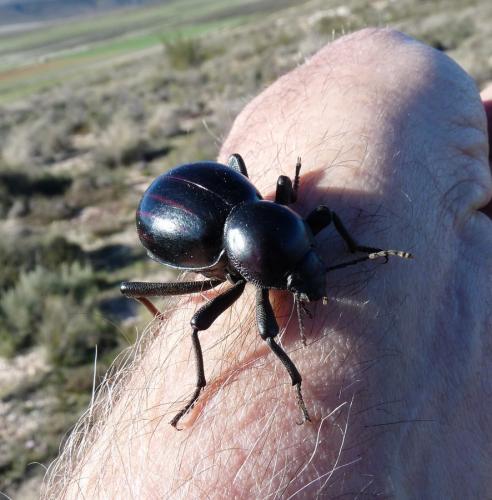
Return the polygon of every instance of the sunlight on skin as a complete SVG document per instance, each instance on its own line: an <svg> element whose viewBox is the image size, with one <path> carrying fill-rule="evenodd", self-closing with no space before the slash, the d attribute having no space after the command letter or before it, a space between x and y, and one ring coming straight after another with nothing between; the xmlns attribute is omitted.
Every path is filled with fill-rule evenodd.
<svg viewBox="0 0 492 500"><path fill-rule="evenodd" d="M295 425L300 416L287 373L258 337L254 321L254 289L248 286L243 297L206 332L201 333L208 384L194 410L183 419L181 433L167 424L193 390L195 376L191 351L189 321L198 303L185 297L137 366L94 443L77 459L65 497L108 498L224 498L315 497L320 490L327 496L383 495L410 499L417 491L422 498L484 498L491 489L492 397L491 331L492 221L478 210L490 200L492 185L489 166L485 114L473 81L447 56L391 30L365 30L337 40L263 92L242 110L219 156L222 163L234 151L243 154L252 181L267 198L272 198L278 174L293 175L297 155L302 157L300 196L295 208L304 215L322 202L338 212L360 244L412 251L415 261L392 259L385 265L374 263L327 275L329 304L310 304L314 319L306 318L307 348L302 348L289 294L271 293L280 325L287 327L282 341L302 375L304 396L313 424ZM323 258L332 265L348 257L337 236L329 229L318 237Z"/></svg>

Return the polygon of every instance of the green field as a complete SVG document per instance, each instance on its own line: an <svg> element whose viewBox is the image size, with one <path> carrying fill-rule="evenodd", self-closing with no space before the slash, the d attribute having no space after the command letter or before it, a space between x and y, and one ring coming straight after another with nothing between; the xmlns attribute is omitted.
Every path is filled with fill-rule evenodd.
<svg viewBox="0 0 492 500"><path fill-rule="evenodd" d="M198 37L253 21L268 12L287 7L295 2L274 0L255 2L244 0L172 0L162 5L105 13L94 17L46 24L30 31L0 34L0 103L7 103L62 82L73 79L86 72L89 67L109 65L121 60L139 56L143 51L160 50L164 42L180 37Z"/></svg>

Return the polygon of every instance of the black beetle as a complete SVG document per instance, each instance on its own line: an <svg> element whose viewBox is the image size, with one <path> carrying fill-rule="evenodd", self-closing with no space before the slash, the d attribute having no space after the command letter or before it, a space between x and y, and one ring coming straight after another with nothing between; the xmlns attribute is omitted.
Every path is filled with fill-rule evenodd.
<svg viewBox="0 0 492 500"><path fill-rule="evenodd" d="M226 165L213 162L199 162L176 167L155 179L143 196L137 211L136 222L139 236L150 257L158 262L177 269L199 273L208 278L204 281L166 283L126 282L121 284L121 292L140 301L155 315L160 314L147 297L189 294L211 289L227 280L233 285L200 308L191 318L192 340L196 363L197 381L194 393L188 402L170 422L176 428L179 421L193 406L206 384L202 353L198 333L209 328L215 320L239 298L248 282L257 287L256 316L259 333L286 368L297 391L297 399L304 421L311 421L301 393L301 375L287 354L275 340L279 330L269 299L269 289L287 290L293 294L304 345L301 317L304 302L320 300L325 294L325 276L327 272L374 258L393 256L411 258L410 253L358 245L346 230L338 216L326 206L320 206L303 219L286 205L296 202L301 162L297 161L294 182L287 176L280 176L277 182L275 201L266 201L248 179L245 163L239 154L233 154ZM314 236L332 222L351 252L364 252L366 256L327 268L317 253Z"/></svg>

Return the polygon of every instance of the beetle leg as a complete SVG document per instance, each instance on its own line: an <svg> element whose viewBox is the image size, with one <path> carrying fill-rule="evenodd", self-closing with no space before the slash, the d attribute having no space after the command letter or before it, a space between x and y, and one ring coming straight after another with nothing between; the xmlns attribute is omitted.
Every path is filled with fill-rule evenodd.
<svg viewBox="0 0 492 500"><path fill-rule="evenodd" d="M326 272L356 264L368 260L384 257L387 263L389 256L396 256L402 258L412 258L411 254L403 251L389 250L383 250L379 248L365 246L357 244L355 240L350 235L337 214L324 205L320 205L308 215L305 221L310 228L314 236L326 227L333 221L335 228L347 245L351 253L362 252L367 254L366 256L333 266L326 268Z"/></svg>
<svg viewBox="0 0 492 500"><path fill-rule="evenodd" d="M317 234L329 225L332 221L332 213L330 209L324 205L320 205L308 215L305 221L312 231L313 235Z"/></svg>
<svg viewBox="0 0 492 500"><path fill-rule="evenodd" d="M390 250L389 249L385 250L378 248L360 245L352 238L336 213L332 211L331 213L334 225L337 231L344 240L352 253L357 252L363 252L369 254L363 260L371 259L372 260L377 258L384 257L387 263L389 256L395 256L407 259L414 257L409 253L404 251ZM357 260L351 262L356 263L360 261ZM348 262L346 265L350 265Z"/></svg>
<svg viewBox="0 0 492 500"><path fill-rule="evenodd" d="M199 396L202 389L206 386L206 382L204 370L203 356L199 339L198 332L208 329L218 317L221 314L231 306L240 296L244 290L245 285L245 281L239 281L233 286L204 305L194 314L191 320L192 332L192 344L195 358L196 372L197 378L195 391L187 403L175 416L169 424L176 428L181 418L193 407Z"/></svg>
<svg viewBox="0 0 492 500"><path fill-rule="evenodd" d="M275 342L274 337L278 335L279 329L269 298L269 293L268 289L258 288L256 299L256 313L257 325L260 335L266 342L275 355L279 358L290 376L293 386L295 386L297 395L297 402L302 414L303 419L301 423L311 420L303 399L301 389L302 377L294 364L290 358L280 345Z"/></svg>
<svg viewBox="0 0 492 500"><path fill-rule="evenodd" d="M354 252L359 251L369 253L373 253L380 252L382 249L358 245L356 242L348 232L338 215L327 207L323 205L320 205L308 215L305 221L308 225L313 233L315 235L328 226L333 221L336 230L348 246L350 252L354 253Z"/></svg>
<svg viewBox="0 0 492 500"><path fill-rule="evenodd" d="M244 175L245 177L249 177L245 163L242 157L237 152L229 157L228 164L229 167Z"/></svg>
<svg viewBox="0 0 492 500"><path fill-rule="evenodd" d="M282 175L278 177L276 189L275 202L282 205L287 205L293 202L294 193L291 179L288 176Z"/></svg>
<svg viewBox="0 0 492 500"><path fill-rule="evenodd" d="M298 192L300 181L301 160L300 156L297 159L295 173L293 187L293 201L295 202L297 199Z"/></svg>
<svg viewBox="0 0 492 500"><path fill-rule="evenodd" d="M348 232L338 215L333 211L331 212L332 218L335 228L347 245L350 252L354 253L358 251L368 253L368 254L381 252L383 249L360 245L356 242Z"/></svg>
<svg viewBox="0 0 492 500"><path fill-rule="evenodd" d="M287 176L282 175L278 177L276 191L275 202L282 205L287 205L293 203L297 200L297 196L300 180L301 158L300 160L300 156L297 160L295 173L294 182Z"/></svg>
<svg viewBox="0 0 492 500"><path fill-rule="evenodd" d="M137 282L123 282L120 287L121 293L129 298L134 298L144 305L152 315L159 317L160 313L158 310L147 297L155 297L177 295L181 295L200 292L212 289L224 282L220 280L207 280L205 281L179 282L165 283Z"/></svg>

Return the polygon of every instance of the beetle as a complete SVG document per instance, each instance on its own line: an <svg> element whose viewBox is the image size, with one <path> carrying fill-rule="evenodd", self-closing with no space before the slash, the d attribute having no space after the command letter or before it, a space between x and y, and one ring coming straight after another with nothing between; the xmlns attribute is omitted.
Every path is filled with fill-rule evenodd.
<svg viewBox="0 0 492 500"><path fill-rule="evenodd" d="M191 320L192 332L191 336L196 368L196 388L190 399L169 423L176 428L182 417L193 407L206 383L199 332L208 329L218 317L240 297L248 282L256 287L256 320L259 334L286 368L296 392L296 399L302 415L302 423L311 420L301 392L302 377L289 356L276 341L279 329L269 298L269 289L287 290L293 294L300 326L302 342L306 344L301 321L306 302L325 299L325 277L328 272L371 259L392 257L411 258L411 253L359 245L351 236L336 213L323 205L319 206L304 219L288 206L296 201L300 182L301 159L297 159L294 181L283 175L278 178L274 202L265 200L249 180L245 163L239 154L233 154L226 165L209 161L186 164L174 168L156 178L145 192L137 209L136 222L138 235L150 258L160 263L182 271L189 271L203 275L207 280L169 283L127 282L121 283L121 291L125 296L137 299L154 315L160 314L147 297L178 295L197 293L214 288L227 281L232 285L197 310ZM317 251L315 236L331 223L347 245L350 252L363 252L364 256L334 266L326 266Z"/></svg>

